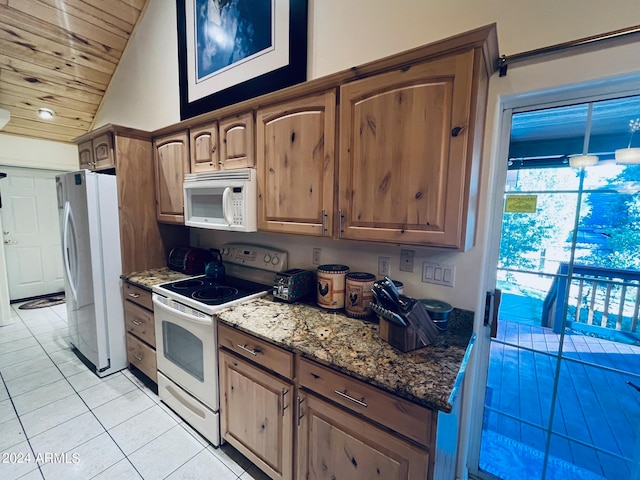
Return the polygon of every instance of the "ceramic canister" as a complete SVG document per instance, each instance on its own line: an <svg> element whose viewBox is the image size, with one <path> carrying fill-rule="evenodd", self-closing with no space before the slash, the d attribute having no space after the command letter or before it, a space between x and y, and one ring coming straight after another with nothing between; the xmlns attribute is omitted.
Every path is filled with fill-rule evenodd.
<svg viewBox="0 0 640 480"><path fill-rule="evenodd" d="M369 305L372 299L372 289L376 276L370 273L360 272L355 272L346 274L346 286L345 309L348 316L356 318L364 318L369 316L371 312Z"/></svg>
<svg viewBox="0 0 640 480"><path fill-rule="evenodd" d="M335 264L328 264L326 265L320 265L317 270L317 302L320 307L331 309L342 309L345 305L345 276L349 271L349 267L345 265Z"/></svg>

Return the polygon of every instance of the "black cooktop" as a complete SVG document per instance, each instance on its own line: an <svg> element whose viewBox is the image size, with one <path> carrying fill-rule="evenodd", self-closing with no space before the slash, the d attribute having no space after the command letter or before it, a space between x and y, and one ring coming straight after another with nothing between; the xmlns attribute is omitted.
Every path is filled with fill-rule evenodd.
<svg viewBox="0 0 640 480"><path fill-rule="evenodd" d="M232 277L226 277L222 283L217 283L212 281L205 276L201 276L163 284L160 287L182 296L189 297L197 301L207 305L221 305L226 303L258 292L269 291L272 287L245 280Z"/></svg>

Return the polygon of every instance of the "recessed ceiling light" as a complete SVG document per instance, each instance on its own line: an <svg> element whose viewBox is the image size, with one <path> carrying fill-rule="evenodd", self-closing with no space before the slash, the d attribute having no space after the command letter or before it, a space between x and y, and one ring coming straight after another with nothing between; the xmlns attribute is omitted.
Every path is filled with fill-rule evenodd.
<svg viewBox="0 0 640 480"><path fill-rule="evenodd" d="M44 120L50 120L54 118L55 114L56 113L52 110L47 108L37 108L37 113L39 117L40 118Z"/></svg>

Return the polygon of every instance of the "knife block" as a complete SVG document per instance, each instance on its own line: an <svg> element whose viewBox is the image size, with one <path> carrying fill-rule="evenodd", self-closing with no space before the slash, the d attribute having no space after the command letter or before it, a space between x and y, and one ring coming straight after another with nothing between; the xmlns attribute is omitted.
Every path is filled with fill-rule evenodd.
<svg viewBox="0 0 640 480"><path fill-rule="evenodd" d="M421 302L416 301L408 314L403 315L407 323L407 327L403 327L387 320L379 315L379 331L380 337L394 347L403 352L408 352L425 347L431 344L438 335L438 330Z"/></svg>

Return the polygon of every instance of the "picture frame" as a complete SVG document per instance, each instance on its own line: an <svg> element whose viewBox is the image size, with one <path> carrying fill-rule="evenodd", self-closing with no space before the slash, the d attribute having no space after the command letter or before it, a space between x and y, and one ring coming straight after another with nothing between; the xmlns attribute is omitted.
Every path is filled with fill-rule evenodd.
<svg viewBox="0 0 640 480"><path fill-rule="evenodd" d="M180 115L183 120L306 81L307 59L307 26L308 0L176 0L177 6L178 53L180 104Z"/></svg>

